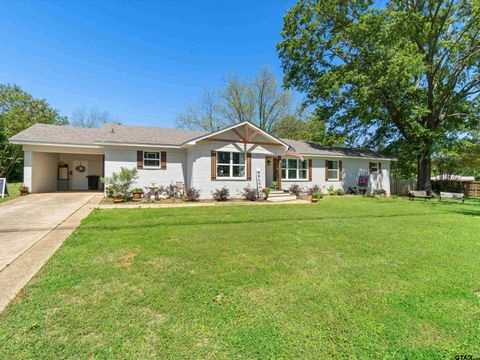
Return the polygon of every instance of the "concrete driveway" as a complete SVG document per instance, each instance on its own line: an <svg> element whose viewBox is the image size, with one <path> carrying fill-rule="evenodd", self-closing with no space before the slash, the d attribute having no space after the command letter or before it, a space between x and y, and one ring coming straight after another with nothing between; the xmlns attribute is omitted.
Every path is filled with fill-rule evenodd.
<svg viewBox="0 0 480 360"><path fill-rule="evenodd" d="M0 205L0 272L13 262L41 239L94 197L97 193L85 193L66 192L59 193L34 194Z"/></svg>

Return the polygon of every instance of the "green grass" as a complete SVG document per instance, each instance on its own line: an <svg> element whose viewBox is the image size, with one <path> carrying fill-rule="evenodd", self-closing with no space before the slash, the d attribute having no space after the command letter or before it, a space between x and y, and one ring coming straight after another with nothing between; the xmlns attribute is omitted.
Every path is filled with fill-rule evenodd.
<svg viewBox="0 0 480 360"><path fill-rule="evenodd" d="M119 358L285 358L410 358L452 358L457 354L480 356L480 296L480 234L480 202L428 202L399 199L329 198L315 205L234 206L158 209L95 210L0 317L0 352L4 358Z"/></svg>
<svg viewBox="0 0 480 360"><path fill-rule="evenodd" d="M5 202L11 200L20 196L20 187L24 184L19 182L15 183L11 183L7 182L7 187L9 195L5 195L4 199L0 197L0 203Z"/></svg>

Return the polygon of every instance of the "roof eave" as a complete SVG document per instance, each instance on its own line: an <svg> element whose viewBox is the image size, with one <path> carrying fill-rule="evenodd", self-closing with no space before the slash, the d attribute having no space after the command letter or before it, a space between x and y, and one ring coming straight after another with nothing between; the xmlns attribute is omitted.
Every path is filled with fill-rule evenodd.
<svg viewBox="0 0 480 360"><path fill-rule="evenodd" d="M105 146L122 146L129 147L146 147L165 148L182 148L182 145L165 144L151 143L133 143L121 142L107 141L103 141L101 142L97 142L94 144Z"/></svg>
<svg viewBox="0 0 480 360"><path fill-rule="evenodd" d="M393 161L397 161L397 159L395 158L378 157L370 156L360 156L344 155L340 154L336 155L330 154L322 154L308 153L300 152L301 156L312 157L333 158L350 158L355 159L374 160Z"/></svg>
<svg viewBox="0 0 480 360"><path fill-rule="evenodd" d="M87 144L71 143L51 142L39 141L23 140L19 140L9 139L9 142L16 145L30 145L51 146L73 147L90 148L96 148L94 149L101 148L101 147L95 144Z"/></svg>

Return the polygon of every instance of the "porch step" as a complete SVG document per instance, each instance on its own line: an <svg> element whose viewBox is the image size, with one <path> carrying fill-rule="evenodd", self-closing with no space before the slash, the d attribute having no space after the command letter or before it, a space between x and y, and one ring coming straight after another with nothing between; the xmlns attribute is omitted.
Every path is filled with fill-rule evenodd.
<svg viewBox="0 0 480 360"><path fill-rule="evenodd" d="M270 193L267 199L267 201L275 202L290 201L295 200L297 199L295 195L291 195L287 193L279 194L274 194L274 196Z"/></svg>
<svg viewBox="0 0 480 360"><path fill-rule="evenodd" d="M280 194L282 195L289 194L281 190L270 190L269 195L280 195Z"/></svg>

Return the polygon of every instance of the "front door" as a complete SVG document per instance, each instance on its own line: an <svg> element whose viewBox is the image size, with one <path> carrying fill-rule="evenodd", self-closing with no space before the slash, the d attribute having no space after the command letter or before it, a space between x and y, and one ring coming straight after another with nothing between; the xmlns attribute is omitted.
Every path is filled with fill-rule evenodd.
<svg viewBox="0 0 480 360"><path fill-rule="evenodd" d="M273 181L276 182L277 182L278 178L278 160L277 158L273 158Z"/></svg>
<svg viewBox="0 0 480 360"><path fill-rule="evenodd" d="M81 160L73 160L72 179L72 190L88 190L88 180L86 176L88 175L88 162Z"/></svg>

